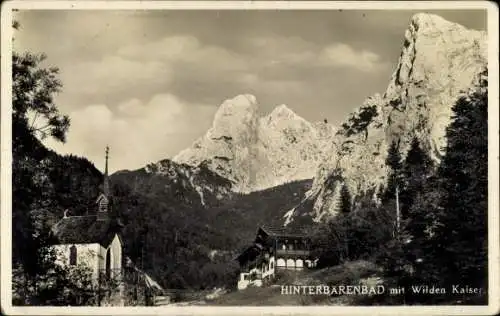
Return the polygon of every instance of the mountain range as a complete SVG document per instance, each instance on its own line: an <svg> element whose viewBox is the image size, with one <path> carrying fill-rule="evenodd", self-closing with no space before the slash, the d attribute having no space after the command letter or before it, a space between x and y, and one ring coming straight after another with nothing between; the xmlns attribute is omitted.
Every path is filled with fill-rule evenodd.
<svg viewBox="0 0 500 316"><path fill-rule="evenodd" d="M423 147L435 161L439 161L446 141L444 137L445 129L450 121L451 107L460 95L479 81L479 74L487 65L486 32L471 30L435 15L421 13L413 16L403 38L401 53L385 93L370 96L337 127L325 122L308 122L285 105L278 106L268 115L259 115L259 105L255 96L244 94L225 100L218 108L211 127L206 134L171 159L152 164L144 168L146 173L166 176L172 181L183 181L194 188L202 205L206 195L216 195L219 200L234 193L250 193L301 180L314 179L312 187L297 206L287 211L284 217L284 225L290 224L297 216L309 216L314 222L337 213L341 185L346 185L353 197L369 192L377 193L384 189L387 181L387 169L385 162L388 146L393 142L397 142L400 153L404 157L413 137L417 137ZM200 178L199 171L204 170L204 174L225 183L220 187Z"/></svg>
<svg viewBox="0 0 500 316"><path fill-rule="evenodd" d="M265 116L259 116L259 106L254 95L240 95L222 102L214 118L213 125L204 136L199 139L189 148L182 151L172 159L176 162L194 166L205 165L209 169L233 182L233 190L239 192L249 192L261 190L293 181L308 179L312 179L319 164L333 147L332 138L336 129L330 124L323 122L310 123L295 113L285 105L277 106L272 112Z"/></svg>

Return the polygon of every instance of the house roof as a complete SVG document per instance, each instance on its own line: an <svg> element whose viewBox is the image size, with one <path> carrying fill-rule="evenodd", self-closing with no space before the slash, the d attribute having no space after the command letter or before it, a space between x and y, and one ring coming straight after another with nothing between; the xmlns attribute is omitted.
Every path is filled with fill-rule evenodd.
<svg viewBox="0 0 500 316"><path fill-rule="evenodd" d="M260 229L265 232L268 236L273 236L294 237L308 237L307 230L306 228L300 227L281 227L265 226L261 226Z"/></svg>
<svg viewBox="0 0 500 316"><path fill-rule="evenodd" d="M72 216L63 218L51 228L56 240L56 244L81 244L98 243L105 247L107 247L112 241L114 237L119 231L117 223L110 219L97 221L97 215L91 215L87 216Z"/></svg>
<svg viewBox="0 0 500 316"><path fill-rule="evenodd" d="M234 259L239 261L241 259L245 257L254 257L262 250L262 246L259 244L254 244L247 246L242 252L237 255Z"/></svg>

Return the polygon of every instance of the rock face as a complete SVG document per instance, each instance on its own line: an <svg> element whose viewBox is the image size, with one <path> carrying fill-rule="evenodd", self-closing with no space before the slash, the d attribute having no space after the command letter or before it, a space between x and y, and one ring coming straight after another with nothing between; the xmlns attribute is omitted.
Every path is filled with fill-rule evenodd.
<svg viewBox="0 0 500 316"><path fill-rule="evenodd" d="M438 161L445 145L445 129L451 118L451 108L459 96L477 83L478 75L487 65L487 33L468 29L460 25L447 21L436 15L418 14L413 16L404 36L404 41L400 58L384 95L376 95L367 99L364 104L351 114L339 130L334 140L337 150L322 163L318 170L312 187L301 204L288 212L285 216L285 226L298 216L303 215L312 216L314 221L320 221L324 216L334 215L337 211L340 187L345 183L353 196L368 192L377 192L385 187L388 170L385 165L387 150L392 141L399 142L399 149L404 159L412 138L416 136L434 160Z"/></svg>
<svg viewBox="0 0 500 316"><path fill-rule="evenodd" d="M179 192L185 192L193 189L198 195L200 204L204 206L207 204L214 204L214 201L218 201L227 196L231 193L231 183L226 179L221 177L207 169L199 166L193 167L183 164L178 164L169 160L163 160L155 163L147 165L144 169L146 173L162 176L169 182L176 186Z"/></svg>
<svg viewBox="0 0 500 316"><path fill-rule="evenodd" d="M196 141L191 147L180 152L173 160L179 163L183 163L193 166L204 166L234 183L233 190L240 192L249 192L264 189L295 180L312 179L319 163L327 152L333 148L332 138L335 132L334 127L326 123L310 123L297 115L285 105L277 106L268 116L259 116L258 111L258 105L254 96L250 95L240 95L234 98L224 101L215 115L212 127L204 136Z"/></svg>
<svg viewBox="0 0 500 316"><path fill-rule="evenodd" d="M164 197L170 199L174 199L179 202L189 205L209 206L218 204L218 202L232 193L231 189L232 185L228 180L203 167L194 167L183 164L178 164L170 160L166 159L158 162L149 164L143 168L132 171L121 171L114 173L111 177L112 181L125 183L136 192Z"/></svg>

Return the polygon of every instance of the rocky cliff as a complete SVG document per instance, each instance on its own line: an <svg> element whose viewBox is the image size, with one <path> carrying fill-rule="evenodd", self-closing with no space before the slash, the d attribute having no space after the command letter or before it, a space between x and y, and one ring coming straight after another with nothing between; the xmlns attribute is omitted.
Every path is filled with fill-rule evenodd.
<svg viewBox="0 0 500 316"><path fill-rule="evenodd" d="M166 159L158 162L149 164L143 168L132 171L121 171L114 173L111 177L111 181L124 183L135 193L146 195L154 196L159 199L165 199L188 205L194 205L202 207L212 206L218 204L220 200L230 195L232 186L231 182L202 166L195 167L183 164L178 164L170 160Z"/></svg>
<svg viewBox="0 0 500 316"><path fill-rule="evenodd" d="M312 187L299 206L289 211L285 216L285 226L301 215L311 216L316 222L337 212L340 186L345 183L353 196L368 192L377 192L386 186L387 170L385 164L387 150L392 141L399 142L399 150L404 158L412 137L417 136L422 145L436 161L440 159L445 142L445 128L450 123L451 108L461 93L476 85L480 72L487 66L487 48L486 33L469 29L435 15L419 14L413 16L405 33L400 57L386 91L383 95L376 95L369 98L355 111L344 122L334 138L336 151L322 162L318 170Z"/></svg>
<svg viewBox="0 0 500 316"><path fill-rule="evenodd" d="M333 126L327 123L311 123L300 117L285 105L278 106L272 112L265 116L259 115L257 102L255 97L251 95L240 95L222 102L215 116L211 129L201 138L196 141L191 147L180 152L173 160L178 163L183 163L193 166L204 166L234 183L233 190L241 192L248 192L260 190L296 180L312 179L320 162L328 151L332 150L333 144L332 140L335 130Z"/></svg>

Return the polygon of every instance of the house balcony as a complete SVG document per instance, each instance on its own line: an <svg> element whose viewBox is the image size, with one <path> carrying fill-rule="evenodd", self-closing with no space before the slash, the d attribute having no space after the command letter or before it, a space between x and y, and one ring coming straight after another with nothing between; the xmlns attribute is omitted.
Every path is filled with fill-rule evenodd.
<svg viewBox="0 0 500 316"><path fill-rule="evenodd" d="M311 255L309 250L291 249L277 249L276 252L277 256L284 256L303 257Z"/></svg>

